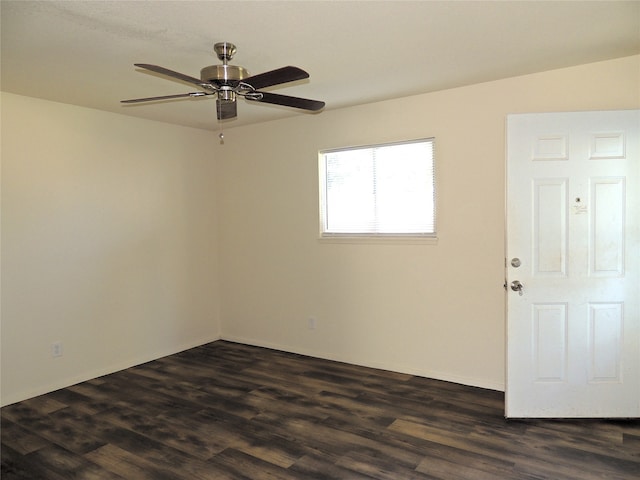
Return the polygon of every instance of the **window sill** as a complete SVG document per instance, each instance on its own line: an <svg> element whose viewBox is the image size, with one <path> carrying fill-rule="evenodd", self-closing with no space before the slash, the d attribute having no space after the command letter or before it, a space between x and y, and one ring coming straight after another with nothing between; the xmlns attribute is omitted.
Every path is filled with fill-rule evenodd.
<svg viewBox="0 0 640 480"><path fill-rule="evenodd" d="M323 243L348 244L404 244L427 245L438 245L438 237L434 236L410 235L350 235L346 234L340 235L324 235L319 237L318 242Z"/></svg>

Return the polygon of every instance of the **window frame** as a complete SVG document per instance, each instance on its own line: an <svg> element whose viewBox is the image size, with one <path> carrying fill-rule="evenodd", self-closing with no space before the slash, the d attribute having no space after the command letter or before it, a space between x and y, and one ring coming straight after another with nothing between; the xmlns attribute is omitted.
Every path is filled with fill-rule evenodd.
<svg viewBox="0 0 640 480"><path fill-rule="evenodd" d="M426 243L433 244L437 243L437 198L436 165L436 147L435 136L415 139L389 142L354 146L323 149L318 151L319 209L319 240L346 243L357 243L382 242L387 241L407 243ZM335 152L345 152L351 150L368 149L427 142L431 143L432 157L433 215L433 232L327 232L327 168L325 155Z"/></svg>

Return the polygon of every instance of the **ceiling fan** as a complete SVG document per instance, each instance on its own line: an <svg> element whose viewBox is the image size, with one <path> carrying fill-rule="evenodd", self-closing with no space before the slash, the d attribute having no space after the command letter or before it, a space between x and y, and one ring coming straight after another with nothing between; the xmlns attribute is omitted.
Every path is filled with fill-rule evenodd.
<svg viewBox="0 0 640 480"><path fill-rule="evenodd" d="M217 96L216 103L217 119L222 120L237 117L237 107L236 100L239 96L251 101L286 106L311 111L319 111L325 106L325 102L260 91L259 90L267 87L309 78L309 74L298 67L288 66L251 76L245 68L228 64L236 52L236 45L226 42L214 44L214 50L222 64L204 67L200 73L201 79L196 78L155 65L145 64L133 64L138 67L195 85L202 90L188 93L133 99L120 101L126 104L164 100L187 97L199 97L213 95Z"/></svg>

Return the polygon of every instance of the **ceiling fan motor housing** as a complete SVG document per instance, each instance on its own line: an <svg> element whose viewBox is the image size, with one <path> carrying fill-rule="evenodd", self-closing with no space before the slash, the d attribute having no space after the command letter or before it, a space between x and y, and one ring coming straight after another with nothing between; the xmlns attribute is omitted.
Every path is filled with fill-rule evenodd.
<svg viewBox="0 0 640 480"><path fill-rule="evenodd" d="M200 73L202 81L219 86L230 86L235 87L244 79L249 77L247 70L242 67L233 65L213 65L202 68Z"/></svg>

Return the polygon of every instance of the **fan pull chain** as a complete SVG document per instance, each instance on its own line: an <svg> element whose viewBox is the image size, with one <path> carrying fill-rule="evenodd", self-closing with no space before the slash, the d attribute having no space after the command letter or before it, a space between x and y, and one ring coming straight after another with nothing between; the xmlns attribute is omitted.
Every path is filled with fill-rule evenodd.
<svg viewBox="0 0 640 480"><path fill-rule="evenodd" d="M220 140L220 144L224 145L224 124L221 117L222 117L221 112L221 103L218 99L216 102L218 105L218 118L220 118L219 123L220 121L220 132L218 136Z"/></svg>

